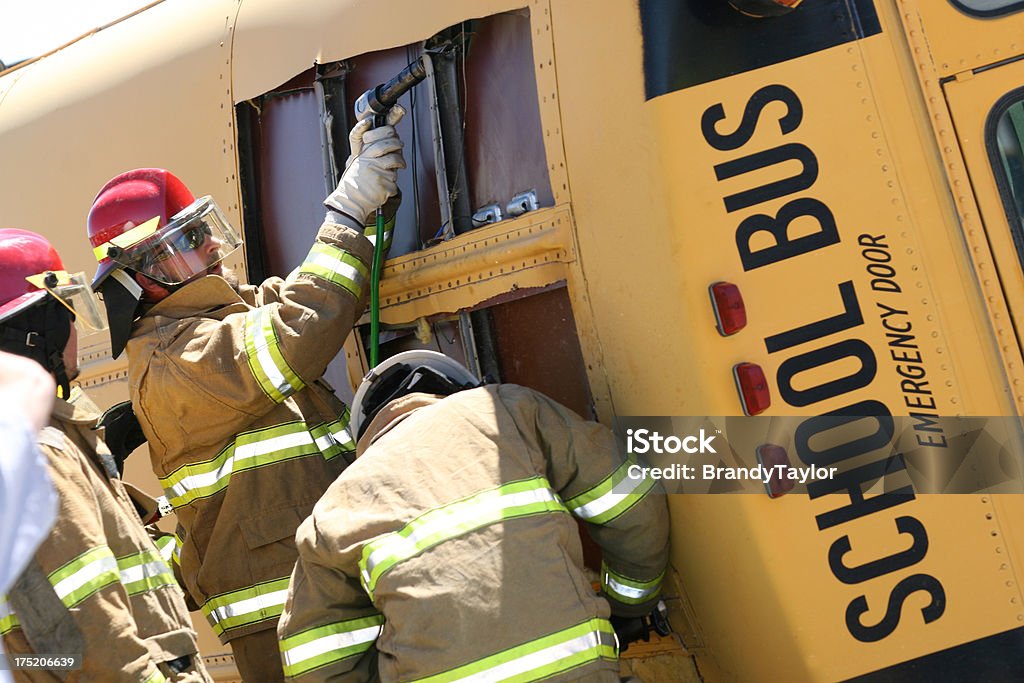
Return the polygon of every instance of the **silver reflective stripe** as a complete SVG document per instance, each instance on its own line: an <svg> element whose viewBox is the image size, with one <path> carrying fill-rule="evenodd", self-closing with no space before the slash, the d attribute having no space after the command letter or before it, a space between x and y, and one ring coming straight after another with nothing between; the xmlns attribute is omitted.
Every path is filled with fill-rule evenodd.
<svg viewBox="0 0 1024 683"><path fill-rule="evenodd" d="M56 581L53 585L55 591L59 598L69 607L74 605L109 583L111 575L117 579L121 578L116 560L105 546L103 548L107 554L98 556L73 573ZM50 575L51 581L59 576L59 570ZM77 595L80 592L84 594Z"/></svg>
<svg viewBox="0 0 1024 683"><path fill-rule="evenodd" d="M286 588L278 591L249 598L213 609L210 614L217 623L264 610L269 610L284 605L288 592Z"/></svg>
<svg viewBox="0 0 1024 683"><path fill-rule="evenodd" d="M388 245L391 239L392 235L392 231L387 228L384 232L384 237L385 245ZM370 242L371 244L375 245L376 241L376 235L371 233L366 233L365 236Z"/></svg>
<svg viewBox="0 0 1024 683"><path fill-rule="evenodd" d="M649 483L646 478L633 478L627 477L614 488L623 490L611 490L598 498L584 505L572 509L573 513L580 518L588 520L596 518L620 504L629 500L630 495L635 495L634 492L642 486Z"/></svg>
<svg viewBox="0 0 1024 683"><path fill-rule="evenodd" d="M228 630L246 626L270 619L276 619L281 613L287 597L290 576L277 579L216 596L203 604L201 608L217 635L221 635Z"/></svg>
<svg viewBox="0 0 1024 683"><path fill-rule="evenodd" d="M284 356L270 307L264 306L250 311L246 317L244 335L246 359L254 378L268 398L276 403L282 403L292 394L304 388L305 384L291 367Z"/></svg>
<svg viewBox="0 0 1024 683"><path fill-rule="evenodd" d="M607 586L616 593L635 600L642 600L657 592L658 587L645 589L636 588L622 584L616 581L610 574L606 573L605 580Z"/></svg>
<svg viewBox="0 0 1024 683"><path fill-rule="evenodd" d="M155 543L162 558L166 563L170 563L176 552L178 544L175 536L161 536Z"/></svg>
<svg viewBox="0 0 1024 683"><path fill-rule="evenodd" d="M286 656L286 663L292 665L297 664L317 656L330 652L354 647L375 641L382 630L382 626L376 625L345 633L339 633L323 637L313 642L298 646L287 651Z"/></svg>
<svg viewBox="0 0 1024 683"><path fill-rule="evenodd" d="M608 567L606 563L602 562L601 572L602 580L602 587L608 596L626 604L640 604L647 601L659 592L664 573L660 574L652 579L646 580L637 579L620 574Z"/></svg>
<svg viewBox="0 0 1024 683"><path fill-rule="evenodd" d="M383 618L380 614L368 617L360 618L316 628L281 640L280 644L286 677L294 677L313 670L368 651L382 630Z"/></svg>
<svg viewBox="0 0 1024 683"><path fill-rule="evenodd" d="M458 679L456 681L475 682L500 681L513 676L527 672L539 667L595 649L601 645L599 633L591 632L564 643L547 648L482 672Z"/></svg>
<svg viewBox="0 0 1024 683"><path fill-rule="evenodd" d="M6 595L0 595L0 635L6 634L19 626L18 619L11 608Z"/></svg>
<svg viewBox="0 0 1024 683"><path fill-rule="evenodd" d="M167 489L178 507L188 501L181 501L189 492L206 488L218 490L224 487L219 485L221 481L229 479L237 463L240 467L247 460L287 449L314 443L312 435L307 431L300 431L246 444L235 446L232 455L228 456L220 466L210 471L186 476Z"/></svg>
<svg viewBox="0 0 1024 683"><path fill-rule="evenodd" d="M358 298L362 292L365 281L369 274L367 265L356 256L339 247L322 242L315 242L307 257L299 269L297 273L313 276L327 281L346 290Z"/></svg>
<svg viewBox="0 0 1024 683"><path fill-rule="evenodd" d="M613 661L617 658L615 634L610 624L604 619L592 619L583 623L454 669L417 680L415 683L488 683L503 681L527 682L545 680L556 674L562 673L598 660Z"/></svg>
<svg viewBox="0 0 1024 683"><path fill-rule="evenodd" d="M351 442L347 437L347 430L340 430L339 432L323 434L315 439L315 443L320 452L327 457L335 449L346 450L350 450Z"/></svg>
<svg viewBox="0 0 1024 683"><path fill-rule="evenodd" d="M316 445L325 460L330 461L340 455L354 453L355 445L351 438L348 427L350 417L349 408L344 408L340 416L334 422L321 424L310 430L315 439Z"/></svg>
<svg viewBox="0 0 1024 683"><path fill-rule="evenodd" d="M343 447L352 445L352 437L347 427L342 428L324 435L316 439L315 443L321 452L325 452L333 446L341 446Z"/></svg>
<svg viewBox="0 0 1024 683"><path fill-rule="evenodd" d="M444 507L431 510L409 524L401 531L387 535L365 547L361 564L363 585L372 599L377 578L391 566L415 556L427 548L481 527L508 518L508 514L519 516L549 510L543 505L550 505L564 510L557 496L541 477L500 487Z"/></svg>
<svg viewBox="0 0 1024 683"><path fill-rule="evenodd" d="M291 387L284 375L278 368L270 352L269 348L271 343L276 343L266 339L263 327L265 311L261 308L257 308L252 313L252 330L257 360L264 373L268 377L279 392L286 395L291 392Z"/></svg>
<svg viewBox="0 0 1024 683"><path fill-rule="evenodd" d="M171 571L165 561L161 560L151 562L120 570L120 582L126 586L130 584L148 579L166 579ZM165 580L161 585L169 585Z"/></svg>

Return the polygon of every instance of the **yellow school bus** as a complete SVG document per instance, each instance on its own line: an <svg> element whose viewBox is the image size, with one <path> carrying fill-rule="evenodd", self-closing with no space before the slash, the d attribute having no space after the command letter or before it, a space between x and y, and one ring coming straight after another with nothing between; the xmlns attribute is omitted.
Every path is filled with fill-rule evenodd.
<svg viewBox="0 0 1024 683"><path fill-rule="evenodd" d="M825 415L912 418L917 442L944 449L941 418L999 418L999 438L984 432L1007 474L1001 486L941 495L914 489L887 442L844 452L846 477L818 495L671 495L672 553L665 599L673 634L630 647L622 667L650 681L1024 680L1024 533L1019 416L1024 408L1024 40L1024 3L1019 0L258 0L165 0L44 56L0 72L0 225L41 231L54 241L70 270L94 269L83 226L92 198L106 180L129 167L171 168L197 194L211 193L245 235L245 248L232 265L250 281L288 273L304 256L322 218L321 202L343 167L355 98L422 58L428 78L401 98L410 115L399 125L410 168L400 176L404 199L380 288L383 355L423 345L450 353L494 380L527 384L608 425L620 416L768 416L805 422ZM111 359L106 337L84 338L82 385L106 405L127 397L125 358ZM365 317L327 374L343 398L367 369ZM203 651L221 681L234 676L227 649L207 637ZM136 454L129 474L159 494L142 454ZM790 456L811 465L814 453L797 448Z"/></svg>

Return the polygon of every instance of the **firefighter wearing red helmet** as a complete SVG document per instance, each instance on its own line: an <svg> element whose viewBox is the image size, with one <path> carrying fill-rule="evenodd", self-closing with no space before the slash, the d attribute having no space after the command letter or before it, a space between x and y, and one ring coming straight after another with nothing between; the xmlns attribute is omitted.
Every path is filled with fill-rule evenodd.
<svg viewBox="0 0 1024 683"><path fill-rule="evenodd" d="M67 274L57 253L44 237L28 231L0 229L0 349L36 360L54 376L61 392L54 404L49 425L39 434L39 445L60 500L55 525L8 596L0 596L0 631L5 649L13 655L82 654L80 677L84 680L167 681L196 682L210 680L201 663L184 598L167 560L151 541L130 495L120 479L102 430L97 428L100 412L79 387L69 387L78 372L76 323L96 329L103 321L83 274ZM63 674L17 671L14 680L64 680Z"/></svg>
<svg viewBox="0 0 1024 683"><path fill-rule="evenodd" d="M148 441L152 466L177 514L181 574L190 595L222 641L230 644L243 680L283 680L275 630L297 555L293 534L319 497L350 461L355 448L348 430L349 411L320 378L365 308L373 248L362 227L397 191L397 170L405 165L394 125L404 113L395 107L386 125L371 130L369 122L358 123L349 136L353 151L338 187L325 201L329 212L305 261L285 279L273 277L255 286L237 284L221 262L241 241L210 197L196 199L176 176L163 169L139 169L116 176L99 191L88 217L89 236L99 267L93 285L103 296L110 320L113 354L127 350L131 400Z"/></svg>
<svg viewBox="0 0 1024 683"><path fill-rule="evenodd" d="M98 329L104 326L94 299L86 284L82 272L72 275L66 272L58 254L46 239L33 232L15 229L1 229L0 234L0 257L4 266L0 269L0 349L35 359L54 375L62 396L69 396L69 382L77 373L77 337L72 339L75 329L73 323L78 315L82 324L89 329Z"/></svg>

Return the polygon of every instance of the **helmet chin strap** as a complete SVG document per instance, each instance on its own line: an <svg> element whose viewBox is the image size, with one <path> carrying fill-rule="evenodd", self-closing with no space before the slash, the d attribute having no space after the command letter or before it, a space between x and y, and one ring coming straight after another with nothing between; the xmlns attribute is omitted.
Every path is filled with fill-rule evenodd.
<svg viewBox="0 0 1024 683"><path fill-rule="evenodd" d="M0 349L34 360L39 363L53 375L57 384L60 397L67 399L70 394L70 382L63 359L64 351L70 337L72 321L71 313L53 297L47 296L38 304L0 325Z"/></svg>
<svg viewBox="0 0 1024 683"><path fill-rule="evenodd" d="M119 357L130 337L132 326L141 305L142 288L127 271L117 268L101 286L103 301L107 314L111 344L111 353L114 358Z"/></svg>

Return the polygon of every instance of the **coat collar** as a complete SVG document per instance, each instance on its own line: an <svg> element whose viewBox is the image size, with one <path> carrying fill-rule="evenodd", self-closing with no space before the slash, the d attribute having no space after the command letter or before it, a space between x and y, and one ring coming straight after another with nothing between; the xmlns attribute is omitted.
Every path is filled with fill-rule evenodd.
<svg viewBox="0 0 1024 683"><path fill-rule="evenodd" d="M195 316L197 312L213 310L234 304L244 304L244 300L225 279L216 275L207 275L184 286L149 308L144 317L159 316L177 319L183 319Z"/></svg>
<svg viewBox="0 0 1024 683"><path fill-rule="evenodd" d="M52 411L53 417L63 422L94 425L100 417L100 411L93 402L78 386L72 388L69 398L65 400L59 398L55 399Z"/></svg>
<svg viewBox="0 0 1024 683"><path fill-rule="evenodd" d="M444 397L439 395L420 393L411 393L390 402L379 411L370 423L357 445L356 457L360 456L378 439L418 409L440 402Z"/></svg>

